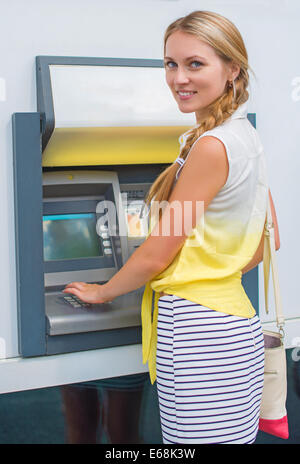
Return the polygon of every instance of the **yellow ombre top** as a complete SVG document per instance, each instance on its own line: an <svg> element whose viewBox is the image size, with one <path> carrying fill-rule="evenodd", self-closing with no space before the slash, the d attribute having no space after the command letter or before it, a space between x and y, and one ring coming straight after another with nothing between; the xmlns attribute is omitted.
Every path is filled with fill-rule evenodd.
<svg viewBox="0 0 300 464"><path fill-rule="evenodd" d="M156 376L156 355L158 304L159 292L163 292L181 297L218 311L246 318L255 316L255 311L242 285L242 269L250 262L258 247L265 222L268 196L268 187L265 155L257 132L247 118L247 106L245 102L221 125L203 133L200 137L213 136L221 140L225 146L229 165L229 174L226 182L215 197L171 264L146 285L142 303L142 323L143 363L148 362L151 382L154 383ZM179 138L182 148L186 140L188 131ZM155 292L153 318L152 311L153 291Z"/></svg>

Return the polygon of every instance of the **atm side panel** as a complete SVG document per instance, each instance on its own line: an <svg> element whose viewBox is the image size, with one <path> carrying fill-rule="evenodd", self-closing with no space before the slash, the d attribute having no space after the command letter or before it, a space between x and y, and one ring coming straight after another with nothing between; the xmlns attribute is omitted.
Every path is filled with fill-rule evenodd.
<svg viewBox="0 0 300 464"><path fill-rule="evenodd" d="M12 120L13 129L14 185L16 255L16 269L18 321L19 352L23 357L41 355L46 353L44 285L43 251L42 214L42 181L40 123L40 113L14 113Z"/></svg>

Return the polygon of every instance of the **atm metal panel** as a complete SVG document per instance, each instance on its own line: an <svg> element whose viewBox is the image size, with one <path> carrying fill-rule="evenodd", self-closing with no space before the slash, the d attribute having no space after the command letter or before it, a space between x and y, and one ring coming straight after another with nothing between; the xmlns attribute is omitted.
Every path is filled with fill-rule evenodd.
<svg viewBox="0 0 300 464"><path fill-rule="evenodd" d="M46 353L46 328L44 294L42 212L42 178L41 155L41 126L39 113L15 113L12 120L13 130L14 183L15 226L16 248L16 266L17 272L16 276L17 292L19 353L24 357L29 356L42 355Z"/></svg>

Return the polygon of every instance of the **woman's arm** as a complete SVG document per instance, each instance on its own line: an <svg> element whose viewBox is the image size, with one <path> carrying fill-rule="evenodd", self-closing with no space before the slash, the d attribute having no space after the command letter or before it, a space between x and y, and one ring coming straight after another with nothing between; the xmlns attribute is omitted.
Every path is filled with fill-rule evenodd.
<svg viewBox="0 0 300 464"><path fill-rule="evenodd" d="M127 293L141 287L165 269L173 260L183 245L187 237L218 192L227 180L229 168L226 152L222 142L214 137L205 137L198 140L192 149L188 159L183 168L180 176L170 196L168 205L164 211L160 220L149 236L144 242L131 256L121 269L104 285L90 284L79 282L69 284L64 291L68 293L73 293L84 301L93 303L109 301L120 295ZM198 207L201 202L202 209Z"/></svg>
<svg viewBox="0 0 300 464"><path fill-rule="evenodd" d="M257 266L259 263L263 261L264 243L264 229L263 231L259 245L252 259L242 270L242 274L246 273ZM279 231L276 213L275 208L271 194L270 189L269 191L269 195L271 206L272 219L274 224L275 232L275 248L277 251L280 247L280 242Z"/></svg>

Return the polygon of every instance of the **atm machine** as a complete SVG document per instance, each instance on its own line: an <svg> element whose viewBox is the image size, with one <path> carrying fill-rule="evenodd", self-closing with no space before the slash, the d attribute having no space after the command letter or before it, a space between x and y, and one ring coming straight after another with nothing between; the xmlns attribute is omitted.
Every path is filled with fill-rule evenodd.
<svg viewBox="0 0 300 464"><path fill-rule="evenodd" d="M105 283L115 274L146 237L148 230L147 215L141 216L146 193L157 176L174 158L178 149L178 138L189 126L189 122L178 119L165 83L162 60L148 60L95 58L37 57L36 61L38 113L17 113L13 116L15 209L16 223L19 349L22 357L56 354L130 344L141 343L141 304L143 288L119 297L105 304L86 304L74 296L61 293L68 282L81 281L92 283ZM157 96L157 102L153 105L153 89Z"/></svg>
<svg viewBox="0 0 300 464"><path fill-rule="evenodd" d="M61 293L68 282L79 281L104 284L116 273L147 235L147 216L142 214L145 196L151 184L163 169L176 158L179 148L178 137L195 123L192 115L184 115L180 113L164 81L163 61L157 60L57 57L42 56L36 58L38 111L34 113L14 113L13 119L15 208L19 349L21 357L30 357L141 343L141 326L140 313L143 288L103 304L86 304L74 296ZM258 306L258 277L256 269L243 276L243 284L254 306ZM248 115L251 122L255 124L254 115Z"/></svg>

